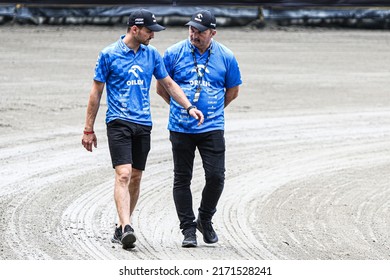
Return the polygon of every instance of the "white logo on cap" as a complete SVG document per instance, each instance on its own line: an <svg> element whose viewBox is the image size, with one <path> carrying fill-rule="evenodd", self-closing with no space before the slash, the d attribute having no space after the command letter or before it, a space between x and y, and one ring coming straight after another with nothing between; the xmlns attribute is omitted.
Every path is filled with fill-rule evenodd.
<svg viewBox="0 0 390 280"><path fill-rule="evenodd" d="M156 22L156 19L154 14L152 14L153 22Z"/></svg>
<svg viewBox="0 0 390 280"><path fill-rule="evenodd" d="M135 25L143 25L144 23L144 18L136 18L135 21Z"/></svg>
<svg viewBox="0 0 390 280"><path fill-rule="evenodd" d="M196 20L202 22L203 15L200 13L198 15L197 13L197 18L194 19Z"/></svg>

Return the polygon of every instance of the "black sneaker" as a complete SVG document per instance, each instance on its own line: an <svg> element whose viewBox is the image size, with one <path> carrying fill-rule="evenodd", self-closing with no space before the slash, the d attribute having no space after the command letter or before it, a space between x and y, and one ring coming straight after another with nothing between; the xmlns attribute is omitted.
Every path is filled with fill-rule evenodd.
<svg viewBox="0 0 390 280"><path fill-rule="evenodd" d="M111 242L114 243L123 244L121 243L122 235L122 226L118 226L120 227L116 227L115 230L113 237L111 238Z"/></svg>
<svg viewBox="0 0 390 280"><path fill-rule="evenodd" d="M130 249L135 247L134 242L135 244L136 238L133 228L129 225L127 225L124 227L124 231L122 234L121 241L123 250L124 249Z"/></svg>
<svg viewBox="0 0 390 280"><path fill-rule="evenodd" d="M212 223L211 221L204 221L199 218L201 217L198 217L197 222L197 229L203 234L203 238L204 242L209 244L218 242L218 237L216 233L213 228Z"/></svg>
<svg viewBox="0 0 390 280"><path fill-rule="evenodd" d="M196 229L194 228L190 228L183 231L184 239L182 243L182 247L190 248L191 247L196 247L197 245Z"/></svg>

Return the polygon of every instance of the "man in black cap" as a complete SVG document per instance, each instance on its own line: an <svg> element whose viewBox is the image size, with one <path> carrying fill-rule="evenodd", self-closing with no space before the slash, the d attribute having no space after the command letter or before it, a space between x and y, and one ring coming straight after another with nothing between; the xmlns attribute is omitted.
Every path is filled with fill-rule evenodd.
<svg viewBox="0 0 390 280"><path fill-rule="evenodd" d="M194 108L181 89L169 76L164 66L162 58L156 49L148 43L154 38L154 33L166 29L158 24L155 17L150 11L142 9L134 11L129 17L127 32L116 42L103 49L100 53L96 63L95 72L92 88L90 92L84 131L82 139L82 144L88 151L92 152L92 146L97 147L97 140L94 130L94 125L104 87L106 84L107 100L107 107L106 118L108 142L113 167L115 171L115 177L114 196L119 222L115 230L112 241L122 244L123 249L133 248L136 237L130 224L132 215L138 200L140 189L140 182L150 148L150 137L152 126L149 92L152 76L159 80L164 88L178 104L187 110L189 115L197 120L199 126L203 121L203 113Z"/></svg>
<svg viewBox="0 0 390 280"><path fill-rule="evenodd" d="M197 247L196 228L202 233L204 242L209 243L214 243L218 242L218 237L212 225L212 219L216 211L217 204L224 188L225 170L224 108L238 96L239 88L242 82L238 63L231 50L213 39L216 34L216 18L209 10L202 10L193 14L191 20L186 24L189 28L189 38L175 44L167 49L164 54L164 63L169 74L183 90L192 104L202 111L205 116L205 121L200 127L181 110L179 104L172 99L161 82L157 80L157 91L170 106L170 111L168 128L170 132L174 164L174 183L173 192L175 205L184 238L182 247ZM197 219L194 214L192 202L191 183L196 148L200 154L205 174L205 185L203 189Z"/></svg>

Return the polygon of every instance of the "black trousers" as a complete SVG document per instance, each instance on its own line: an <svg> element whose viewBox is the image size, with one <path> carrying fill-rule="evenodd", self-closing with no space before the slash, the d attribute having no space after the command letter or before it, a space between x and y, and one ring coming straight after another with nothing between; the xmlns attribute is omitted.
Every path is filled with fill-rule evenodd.
<svg viewBox="0 0 390 280"><path fill-rule="evenodd" d="M190 187L192 178L195 153L197 147L201 157L205 176L205 185L202 192L202 196L200 206L198 210L202 220L210 221L215 213L218 202L224 187L225 173L225 142L223 129L209 132L196 134L181 133L170 131L170 139L172 146L174 165L174 179L173 196L177 213L180 223L180 228L184 230L188 228L196 226L191 189Z"/></svg>

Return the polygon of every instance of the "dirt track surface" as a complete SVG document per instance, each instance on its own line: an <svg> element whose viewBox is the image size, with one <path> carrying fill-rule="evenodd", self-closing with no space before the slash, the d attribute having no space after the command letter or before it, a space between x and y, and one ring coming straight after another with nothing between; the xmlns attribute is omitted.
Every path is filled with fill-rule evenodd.
<svg viewBox="0 0 390 280"><path fill-rule="evenodd" d="M85 151L81 143L86 107L95 61L99 50L118 39L125 30L121 27L57 27L1 26L0 31L0 204L0 259L243 259L390 259L390 90L390 33L383 31L312 29L265 30L237 29L220 29L216 39L231 48L238 58L244 81L239 98L230 105L226 112L227 173L226 186L213 222L221 241L215 245L206 245L198 232L199 247L192 249L180 248L182 239L172 197L172 159L167 127L168 108L152 87L151 97L154 126L152 133L152 148L144 175L140 200L132 223L138 236L137 248L128 252L110 243L116 219L113 197L113 170L110 165L104 122L105 100L101 106L96 124L98 147L92 154ZM151 43L162 53L166 47L187 36L186 28L171 28L155 35ZM193 183L194 209L197 209L204 179L198 156Z"/></svg>

